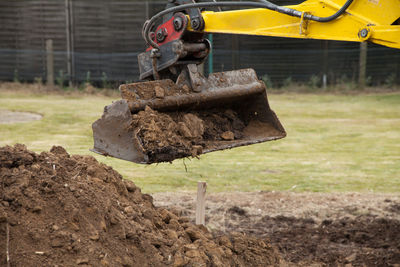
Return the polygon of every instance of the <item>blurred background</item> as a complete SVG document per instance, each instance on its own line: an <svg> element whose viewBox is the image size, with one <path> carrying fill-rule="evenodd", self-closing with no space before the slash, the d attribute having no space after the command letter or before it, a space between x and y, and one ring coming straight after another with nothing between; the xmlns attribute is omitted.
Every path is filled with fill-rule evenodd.
<svg viewBox="0 0 400 267"><path fill-rule="evenodd" d="M93 144L91 124L100 117L105 106L120 98L117 89L120 84L137 81L139 76L137 55L146 49L141 33L143 23L155 13L164 9L167 1L96 0L0 0L0 113L0 146L22 143L37 152L48 150L54 145L62 145L69 153L94 155L99 161L112 166L128 179L132 179L146 192L193 190L198 180L208 181L210 190L221 191L286 190L332 192L339 191L400 192L400 108L400 50L375 45L344 42L215 34L206 36L213 42L213 52L204 64L205 73L252 67L271 89L268 93L269 102L289 134L281 141L265 143L203 155L200 160L177 160L172 163L145 166L97 155L89 151ZM24 123L3 123L9 119L11 111L21 111L39 115L43 119ZM276 1L279 5L296 4L302 1Z"/></svg>
<svg viewBox="0 0 400 267"><path fill-rule="evenodd" d="M46 40L53 40L54 62L54 79L58 85L76 85L87 82L100 87L115 87L122 82L132 82L138 79L139 73L136 56L146 48L140 33L145 20L164 8L167 1L96 0L18 0L10 1L0 0L0 80L21 82L46 81ZM252 67L269 87L277 88L294 83L303 83L315 88L350 83L358 83L360 69L366 73L362 78L367 86L376 86L385 85L389 87L400 83L400 54L397 50L368 43L366 55L366 64L360 64L360 44L334 41L302 40L286 38L227 35L221 34L207 37L212 40L214 51L204 66L204 73ZM296 4L303 1L277 1L273 2L281 5Z"/></svg>

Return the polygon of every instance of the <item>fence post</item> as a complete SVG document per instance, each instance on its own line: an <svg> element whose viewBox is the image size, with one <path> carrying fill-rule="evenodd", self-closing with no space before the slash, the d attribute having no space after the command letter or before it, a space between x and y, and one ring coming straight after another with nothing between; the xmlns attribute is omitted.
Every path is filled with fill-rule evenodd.
<svg viewBox="0 0 400 267"><path fill-rule="evenodd" d="M149 9L149 1L145 1L145 11L146 19L147 21L150 17L149 12L150 14Z"/></svg>
<svg viewBox="0 0 400 267"><path fill-rule="evenodd" d="M74 64L72 55L73 51L73 45L72 24L72 9L70 0L65 0L65 4L66 24L66 31L67 51L67 69L69 84L70 88L73 84L74 74Z"/></svg>
<svg viewBox="0 0 400 267"><path fill-rule="evenodd" d="M50 86L54 86L54 56L53 45L53 41L52 39L48 39L47 41L46 39L46 71L47 77L46 75L47 85Z"/></svg>
<svg viewBox="0 0 400 267"><path fill-rule="evenodd" d="M206 189L207 185L206 182L198 182L197 192L196 211L196 225L200 225L199 224L205 225L205 205Z"/></svg>
<svg viewBox="0 0 400 267"><path fill-rule="evenodd" d="M240 54L239 47L239 38L237 35L233 35L231 36L232 40L232 69L234 70L239 68L240 63L239 52Z"/></svg>
<svg viewBox="0 0 400 267"><path fill-rule="evenodd" d="M364 89L366 84L366 76L367 58L367 42L361 42L360 44L360 48L359 67L358 87L361 89Z"/></svg>
<svg viewBox="0 0 400 267"><path fill-rule="evenodd" d="M323 43L324 48L323 49L323 70L322 81L322 85L323 89L326 89L327 87L327 80L329 61L329 42L328 40L324 40Z"/></svg>
<svg viewBox="0 0 400 267"><path fill-rule="evenodd" d="M214 73L213 72L213 34L208 34L208 38L210 42L211 46L211 47L208 57L208 74Z"/></svg>

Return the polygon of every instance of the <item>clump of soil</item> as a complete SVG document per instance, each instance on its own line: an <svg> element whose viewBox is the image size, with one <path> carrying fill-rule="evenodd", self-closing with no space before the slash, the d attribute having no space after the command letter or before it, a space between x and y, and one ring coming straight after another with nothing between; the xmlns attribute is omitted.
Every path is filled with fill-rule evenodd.
<svg viewBox="0 0 400 267"><path fill-rule="evenodd" d="M145 99L145 100L157 98L163 98L167 96L186 94L190 92L190 89L186 86L181 87L176 85L172 80L168 79L164 80L160 80L134 83L130 84L124 84L120 85L119 90L123 99L126 99L131 101L135 101L139 99Z"/></svg>
<svg viewBox="0 0 400 267"><path fill-rule="evenodd" d="M190 155L196 156L196 152L191 153L192 147L190 140L181 137L178 132L179 130L177 123L174 122L171 117L165 114L160 114L147 106L145 110L133 115L132 126L137 134L137 136L140 140L142 146L149 158L151 162L164 161L168 161L168 154L172 158L183 157ZM165 155L165 159L159 156L161 155Z"/></svg>
<svg viewBox="0 0 400 267"><path fill-rule="evenodd" d="M209 148L210 142L217 141L230 141L242 138L245 125L236 112L230 109L224 110L213 109L206 111L193 111L189 113L183 112L158 112L146 106L145 110L133 115L133 118L131 126L137 134L134 138L138 137L145 153L149 156L149 162L156 162L171 161L176 158L180 158L190 156L195 157L203 153L204 149Z"/></svg>
<svg viewBox="0 0 400 267"><path fill-rule="evenodd" d="M278 265L280 261L278 254L266 239L262 240L238 234L212 236L205 228L191 224L188 218L180 217L179 212L154 207L151 196L143 193L133 182L125 180L109 166L99 163L92 156L69 155L64 148L55 146L50 151L37 154L30 151L23 145L0 147L0 265L6 265L8 252L11 266L174 266L259 266Z"/></svg>

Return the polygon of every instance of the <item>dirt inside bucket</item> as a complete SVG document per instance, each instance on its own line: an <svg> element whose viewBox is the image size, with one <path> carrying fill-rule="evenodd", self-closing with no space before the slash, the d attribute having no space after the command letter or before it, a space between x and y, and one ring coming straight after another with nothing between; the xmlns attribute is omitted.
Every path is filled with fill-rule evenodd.
<svg viewBox="0 0 400 267"><path fill-rule="evenodd" d="M141 152L146 155L146 163L170 162L177 158L194 157L204 153L283 138L286 134L278 119L269 106L265 90L259 92L246 95L250 89L244 86L240 96L235 95L225 98L218 97L209 99L205 98L208 93L220 90L225 90L223 80L218 80L217 84L213 84L216 88L205 90L201 93L191 92L187 85L179 86L169 79L121 85L120 90L122 98L130 103L130 109L133 114L132 118L131 129L133 133L133 143L138 145ZM189 95L196 100L193 104L189 104L177 97ZM167 102L166 97L170 97Z"/></svg>
<svg viewBox="0 0 400 267"><path fill-rule="evenodd" d="M133 120L131 126L136 134L133 138L138 138L144 152L149 158L149 163L171 161L175 159L190 156L195 157L201 154L206 150L216 149L218 146L243 139L246 133L254 130L252 126L262 124L258 121L254 121L246 122L240 118L237 112L231 109L217 108L202 111L198 110L193 110L189 112L158 112L147 106L145 110L133 115ZM266 128L267 123L263 123L263 134L273 136L282 134L273 127Z"/></svg>
<svg viewBox="0 0 400 267"><path fill-rule="evenodd" d="M259 239L241 234L213 235L204 227L193 225L187 217L181 217L179 211L154 207L151 195L142 194L140 189L132 182L124 179L109 166L99 163L91 156L69 155L63 147L55 146L49 152L35 153L30 151L23 145L0 147L0 266L23 266L278 266L281 261L276 249L269 244L268 239Z"/></svg>

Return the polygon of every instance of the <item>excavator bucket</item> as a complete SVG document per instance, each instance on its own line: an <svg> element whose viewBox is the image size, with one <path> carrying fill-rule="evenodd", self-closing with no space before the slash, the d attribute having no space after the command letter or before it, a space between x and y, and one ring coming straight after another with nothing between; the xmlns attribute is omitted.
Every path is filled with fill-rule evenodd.
<svg viewBox="0 0 400 267"><path fill-rule="evenodd" d="M168 79L120 85L120 91L123 98L105 107L102 117L93 124L94 147L93 151L103 155L110 156L133 162L149 164L160 162L170 162L175 159L192 156L196 157L200 154L279 139L286 136L286 132L275 114L270 108L264 83L258 79L254 70L247 69L210 74L207 79L195 70L189 68L189 72L183 75L190 79L179 78L176 82Z"/></svg>

